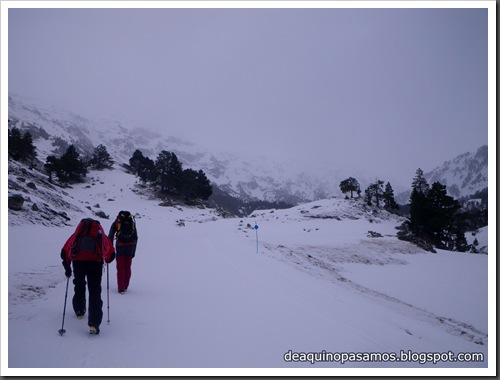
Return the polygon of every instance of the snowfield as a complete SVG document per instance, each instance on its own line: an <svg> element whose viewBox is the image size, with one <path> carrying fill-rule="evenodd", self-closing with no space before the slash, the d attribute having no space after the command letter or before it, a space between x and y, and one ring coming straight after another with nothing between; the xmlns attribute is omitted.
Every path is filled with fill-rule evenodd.
<svg viewBox="0 0 500 380"><path fill-rule="evenodd" d="M495 322L495 307L488 308L488 279L488 255L444 252L429 253L396 238L396 227L402 219L363 207L361 202L339 198L326 199L285 210L256 211L249 218L225 219L214 210L180 206L164 207L137 188L135 177L116 169L88 174L94 181L63 190L47 190L73 206L67 210L68 221L57 226L36 222L36 212L26 205L19 212L9 211L8 255L2 255L3 284L2 303L2 375L158 375L263 374L297 375L412 374L481 375L495 373L495 334L489 337ZM123 209L129 209L136 217L139 239L129 291L123 296L117 293L115 261L103 276L103 322L100 336L89 336L86 320L77 320L71 306L73 287L70 278L63 337L58 334L62 321L66 280L59 256L62 246L82 218L102 210L110 219L98 218L107 232L116 213ZM443 360L461 352L483 357L484 361L464 362ZM361 358L363 353L380 353L386 361L338 361L350 354L349 359ZM400 357L402 350L412 361L393 361L394 354ZM107 291L107 274L109 278L109 315Z"/></svg>

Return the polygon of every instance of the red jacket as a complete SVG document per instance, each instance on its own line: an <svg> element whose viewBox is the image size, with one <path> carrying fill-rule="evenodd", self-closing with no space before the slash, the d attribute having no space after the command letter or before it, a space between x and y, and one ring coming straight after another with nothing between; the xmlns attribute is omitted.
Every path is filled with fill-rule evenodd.
<svg viewBox="0 0 500 380"><path fill-rule="evenodd" d="M92 224L93 232L99 234L100 236L98 240L101 244L95 248L98 248L92 251L82 248L78 254L74 255L78 241L81 237L82 229L84 228L86 219L83 219L78 225L74 233L68 238L61 251L61 257L63 260L64 267L69 267L71 261L97 261L102 263L103 259L107 263L113 261L115 254L115 250L112 243L105 234L103 229L99 222Z"/></svg>

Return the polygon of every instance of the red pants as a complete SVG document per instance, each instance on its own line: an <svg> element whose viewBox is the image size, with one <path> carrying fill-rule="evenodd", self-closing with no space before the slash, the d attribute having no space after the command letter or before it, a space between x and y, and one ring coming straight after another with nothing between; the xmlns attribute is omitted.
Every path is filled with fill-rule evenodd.
<svg viewBox="0 0 500 380"><path fill-rule="evenodd" d="M124 291L128 288L131 276L131 272L132 256L117 256L116 259L117 275L118 291Z"/></svg>

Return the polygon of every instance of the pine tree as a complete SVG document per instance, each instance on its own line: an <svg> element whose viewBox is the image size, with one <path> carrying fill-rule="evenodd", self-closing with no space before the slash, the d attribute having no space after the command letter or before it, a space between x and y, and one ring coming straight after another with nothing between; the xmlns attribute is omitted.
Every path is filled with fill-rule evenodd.
<svg viewBox="0 0 500 380"><path fill-rule="evenodd" d="M460 227L457 217L457 212L462 208L458 201L447 195L446 186L435 181L430 189L427 197L428 203L428 220L426 224L426 230L431 237L435 245L439 248L454 250L462 250L465 238L463 232Z"/></svg>
<svg viewBox="0 0 500 380"><path fill-rule="evenodd" d="M376 207L380 207L380 200L382 199L383 193L383 187L384 181L378 180L374 184L370 184L365 190L365 199L366 203L370 206L372 205L372 198L373 200L374 198Z"/></svg>
<svg viewBox="0 0 500 380"><path fill-rule="evenodd" d="M419 168L417 171L412 183L412 191L410 197L410 229L416 234L422 236L425 234L427 221L429 217L429 207L427 197L429 190L429 186L426 179L423 175L423 171Z"/></svg>
<svg viewBox="0 0 500 380"><path fill-rule="evenodd" d="M182 169L182 165L177 158L177 156L173 153L163 150L159 154L155 163L155 184L160 187L161 192L168 193L172 193L179 190L180 182L181 184Z"/></svg>
<svg viewBox="0 0 500 380"><path fill-rule="evenodd" d="M146 183L147 182L153 182L153 184L156 180L156 171L155 162L151 159L149 157L145 157L141 165L138 169L138 170L137 174L142 181Z"/></svg>
<svg viewBox="0 0 500 380"><path fill-rule="evenodd" d="M341 182L339 186L342 193L345 193L350 192L351 194L351 200L353 197L353 192L357 192L359 194L360 190L360 186L358 181L354 178L353 177L349 177L348 179L341 181Z"/></svg>
<svg viewBox="0 0 500 380"><path fill-rule="evenodd" d="M20 129L16 127L14 127L8 130L8 153L11 158L17 161L20 161L32 163L37 155L35 146L33 144L31 133L28 131L22 133Z"/></svg>
<svg viewBox="0 0 500 380"><path fill-rule="evenodd" d="M391 182L387 182L385 189L382 196L384 203L384 209L389 210L398 210L399 206L396 202L394 198L394 192L390 183Z"/></svg>
<svg viewBox="0 0 500 380"><path fill-rule="evenodd" d="M90 163L91 167L98 170L107 169L111 169L114 163L114 161L111 157L107 151L106 147L100 143L94 150Z"/></svg>
<svg viewBox="0 0 500 380"><path fill-rule="evenodd" d="M184 195L186 200L191 200L197 198L196 179L197 174L195 170L189 168L184 170L182 174L181 189L182 194Z"/></svg>
<svg viewBox="0 0 500 380"><path fill-rule="evenodd" d="M64 155L58 160L57 171L57 176L61 181L66 182L81 182L87 173L87 169L84 162L79 158L80 156L76 149L74 145L70 145Z"/></svg>
<svg viewBox="0 0 500 380"><path fill-rule="evenodd" d="M446 186L438 182L433 183L430 188L421 171L419 168L412 183L412 191L410 199L410 228L414 235L430 242L438 248L463 252L469 249L464 234L464 226L458 213L461 207L459 202L447 195Z"/></svg>
<svg viewBox="0 0 500 380"><path fill-rule="evenodd" d="M210 180L207 178L205 173L201 170L200 169L197 173L196 181L197 187L197 195L200 199L205 200L207 200L212 194L212 188Z"/></svg>
<svg viewBox="0 0 500 380"><path fill-rule="evenodd" d="M52 175L54 172L57 173L60 164L59 159L52 155L51 155L46 158L46 162L44 165L44 167L48 174L49 178L49 182L52 182Z"/></svg>
<svg viewBox="0 0 500 380"><path fill-rule="evenodd" d="M162 193L183 195L187 201L196 199L207 200L212 194L212 185L202 170L186 169L182 170L182 164L174 153L163 150L158 155L156 161L144 156L140 150L136 150L129 160L130 169L139 176L144 183L149 183L153 186L158 188Z"/></svg>
<svg viewBox="0 0 500 380"><path fill-rule="evenodd" d="M22 139L22 152L23 160L28 161L26 162L32 163L34 159L35 159L37 155L35 146L33 144L32 136L30 132L26 131Z"/></svg>
<svg viewBox="0 0 500 380"><path fill-rule="evenodd" d="M137 149L129 160L129 165L132 172L138 176L144 183L156 181L156 175L155 162L148 157L145 157L141 151Z"/></svg>
<svg viewBox="0 0 500 380"><path fill-rule="evenodd" d="M133 173L137 174L139 173L141 168L144 164L145 158L142 152L141 151L137 149L129 160L129 165L133 172Z"/></svg>
<svg viewBox="0 0 500 380"><path fill-rule="evenodd" d="M8 153L11 158L17 161L21 160L22 152L22 147L21 149L22 142L22 138L21 131L16 127L11 128L13 129L9 129L8 138Z"/></svg>
<svg viewBox="0 0 500 380"><path fill-rule="evenodd" d="M427 194L429 190L429 185L423 174L423 171L419 168L418 168L412 182L412 189L414 189L418 191L423 195L427 195Z"/></svg>

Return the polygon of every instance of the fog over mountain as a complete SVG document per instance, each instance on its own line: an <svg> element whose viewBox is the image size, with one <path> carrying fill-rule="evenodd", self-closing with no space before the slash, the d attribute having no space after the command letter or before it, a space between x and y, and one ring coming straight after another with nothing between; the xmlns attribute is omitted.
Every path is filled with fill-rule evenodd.
<svg viewBox="0 0 500 380"><path fill-rule="evenodd" d="M156 8L94 8L95 2L82 3L76 8L14 8L8 11L8 93L33 96L73 111L88 120L71 121L73 125L90 127L89 120L98 121L90 139L105 143L113 154L128 157L131 143L153 155L161 148L177 149L185 165L206 164L212 179L232 193L251 198L273 199L285 196L293 202L338 193L338 182L351 176L357 178L363 188L377 180L389 181L396 192L407 190L418 167L426 173L452 157L474 150L488 142L488 98L489 63L488 58L488 8L452 5L448 8L429 2L426 8L399 8L397 2L386 8L336 8L333 1L325 8L289 7L286 2L276 3L272 9L260 8L260 2L248 3L249 8L211 8L209 3L198 9L171 9L168 2L158 2ZM190 147L164 140L170 135L196 145ZM251 179L245 172L245 163L253 169ZM149 134L145 130L158 132L162 136ZM131 131L121 135L122 127Z"/></svg>
<svg viewBox="0 0 500 380"><path fill-rule="evenodd" d="M228 195L246 201L262 200L272 202L284 202L292 205L325 198L335 195L340 195L339 182L350 176L356 177L360 182L362 191L370 183L374 181L366 172L366 168L351 167L346 163L326 169L325 163L317 163L322 170L315 168L305 171L291 163L281 162L274 162L261 155L250 158L238 155L236 146L228 147L227 151L215 151L174 136L166 136L119 119L101 119L89 118L58 107L18 96L12 94L9 98L9 125L30 131L37 147L38 158L43 164L48 154L62 154L69 144L73 144L83 156L91 154L94 148L100 144L104 144L117 164L127 164L134 151L138 148L146 156L154 160L160 151L165 150L173 152L177 155L185 168L201 169L218 189ZM468 196L487 187L487 146L483 146L475 153L466 153L448 161L425 175L429 182L439 181L448 186L450 194L455 197ZM403 193L399 198L399 202L407 202L411 183L403 184L384 178L378 178L391 183L397 193ZM376 174L377 168L371 169Z"/></svg>
<svg viewBox="0 0 500 380"><path fill-rule="evenodd" d="M281 201L293 204L319 199L339 193L338 184L343 179L342 175L333 168L320 174L313 168L308 172L303 171L293 165L281 162L274 162L262 156L257 156L247 159L237 154L237 147L228 147L227 151L215 151L173 136L166 136L117 119L93 119L50 105L41 105L14 95L9 97L9 117L10 125L31 131L39 153L38 158L44 163L47 156L62 149L61 140L68 144L73 144L83 155L90 154L95 146L103 143L118 164L127 163L135 150L139 149L146 156L154 160L161 150L173 151L179 158L185 169L190 167L203 170L214 184L232 196L247 200Z"/></svg>

